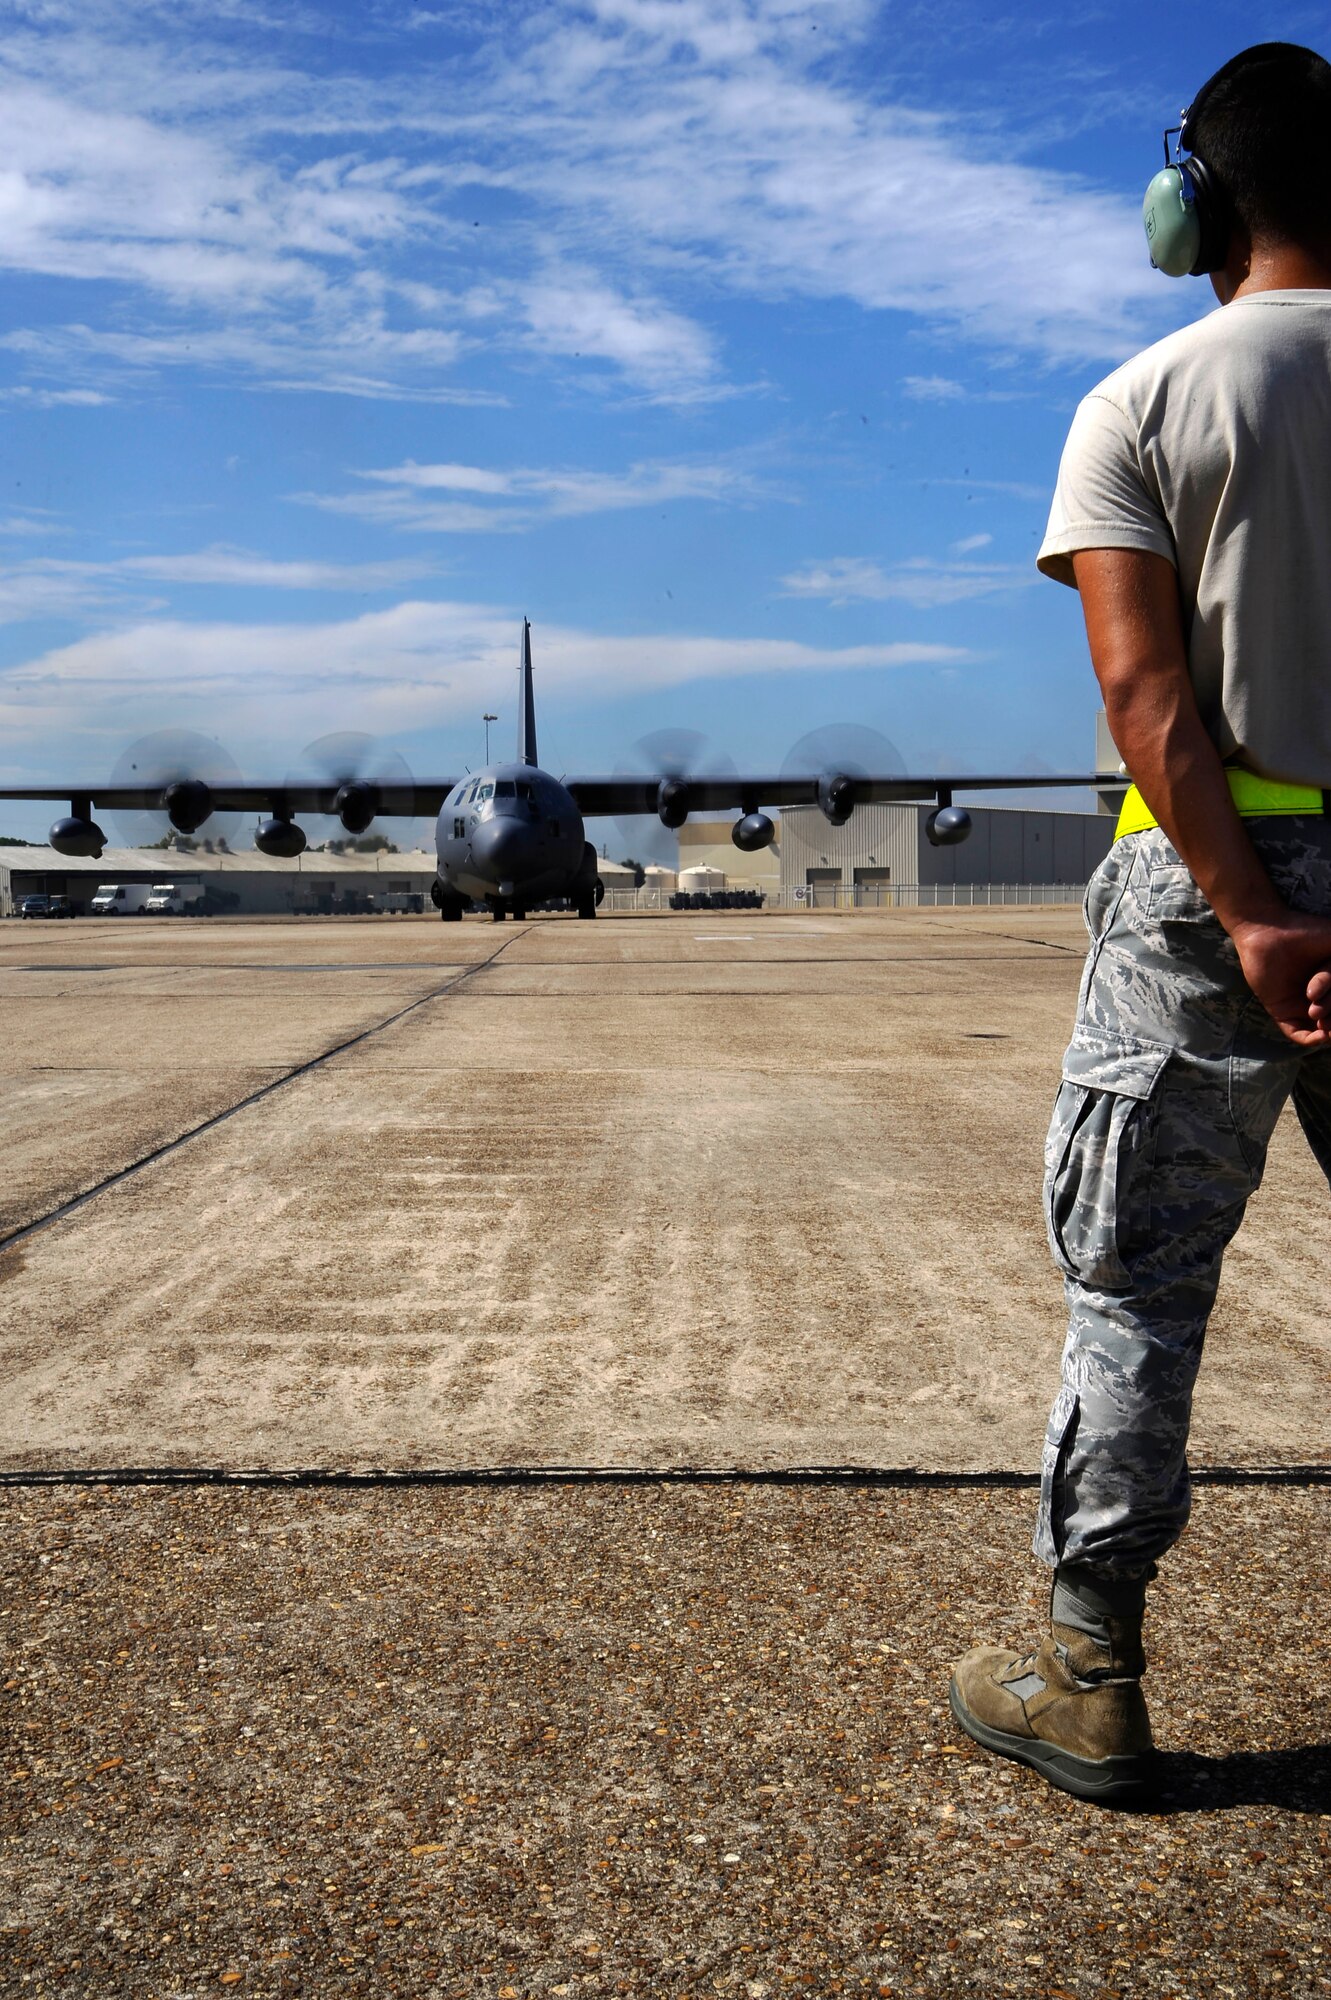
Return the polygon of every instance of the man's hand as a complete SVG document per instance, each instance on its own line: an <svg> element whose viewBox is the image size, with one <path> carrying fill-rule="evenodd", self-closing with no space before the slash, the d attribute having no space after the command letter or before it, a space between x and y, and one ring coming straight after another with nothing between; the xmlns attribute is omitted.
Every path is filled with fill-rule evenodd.
<svg viewBox="0 0 1331 2000"><path fill-rule="evenodd" d="M1223 765L1201 721L1190 680L1175 571L1164 557L1136 550L1087 550L1073 557L1094 667L1103 692L1112 734L1140 792L1236 945L1248 984L1287 1037L1302 1048L1331 1048L1331 919L1295 913L1281 899L1233 805Z"/></svg>
<svg viewBox="0 0 1331 2000"><path fill-rule="evenodd" d="M1331 927L1331 920L1289 911L1277 921L1237 925L1232 933L1248 985L1289 1040L1304 1049L1331 1048Z"/></svg>

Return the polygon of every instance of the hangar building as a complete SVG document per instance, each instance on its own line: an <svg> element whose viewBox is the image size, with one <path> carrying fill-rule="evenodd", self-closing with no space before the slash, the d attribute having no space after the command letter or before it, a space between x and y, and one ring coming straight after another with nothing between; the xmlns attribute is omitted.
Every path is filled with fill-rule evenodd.
<svg viewBox="0 0 1331 2000"><path fill-rule="evenodd" d="M787 809L781 816L780 870L782 890L807 889L813 900L887 901L895 888L951 884L1084 885L1106 854L1113 838L1115 819L1106 813L967 806L974 824L968 840L956 846L934 847L925 830L933 808L923 804L859 806L845 826L834 829L816 806Z"/></svg>
<svg viewBox="0 0 1331 2000"><path fill-rule="evenodd" d="M414 907L414 898L430 910L429 891L436 874L436 857L428 852L338 854L309 850L294 859L270 857L253 850L218 852L106 847L101 859L65 857L45 845L5 846L0 846L0 917L17 915L22 899L30 893L65 896L78 914L86 914L98 886L111 883L199 885L212 892L208 899L211 912L245 915L357 914ZM607 889L632 889L633 874L615 863L599 864ZM673 888L673 873L661 877Z"/></svg>
<svg viewBox="0 0 1331 2000"><path fill-rule="evenodd" d="M679 833L681 887L691 868L718 871L728 887L782 891L782 902L791 903L794 890L808 891L813 902L889 902L896 890L954 884L1085 885L1111 844L1115 820L1107 814L1005 807L968 807L974 827L968 840L955 847L933 847L924 829L933 808L923 804L859 806L845 827L833 827L816 806L787 808L779 815L774 845L751 855L738 851L731 842L731 820L689 820Z"/></svg>
<svg viewBox="0 0 1331 2000"><path fill-rule="evenodd" d="M394 907L387 899L427 895L436 871L435 857L425 853L348 853L306 852L294 860L269 857L255 851L217 852L106 847L100 859L62 856L47 846L0 846L0 916L15 915L22 898L32 892L66 896L77 913L86 913L99 884L197 884L213 891L212 908L246 914L320 914Z"/></svg>

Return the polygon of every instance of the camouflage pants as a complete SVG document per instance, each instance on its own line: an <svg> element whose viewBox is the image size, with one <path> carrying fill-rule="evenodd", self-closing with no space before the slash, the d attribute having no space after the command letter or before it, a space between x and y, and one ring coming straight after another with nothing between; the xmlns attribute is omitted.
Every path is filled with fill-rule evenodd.
<svg viewBox="0 0 1331 2000"><path fill-rule="evenodd" d="M1046 1147L1045 1208L1050 1244L1064 1275L1070 1318L1059 1391L1046 1434L1034 1551L1045 1563L1078 1562L1121 1576L1140 1574L1183 1533L1191 1502L1186 1450L1192 1393L1224 1252L1262 1175L1270 1135L1289 1095L1320 1165L1331 1177L1331 1053L1304 1054L1281 1035L1242 977L1235 948L1163 832L1155 830L1117 840L1087 889L1086 916L1091 945ZM1331 912L1331 818L1249 820L1247 828L1284 901L1302 911Z"/></svg>

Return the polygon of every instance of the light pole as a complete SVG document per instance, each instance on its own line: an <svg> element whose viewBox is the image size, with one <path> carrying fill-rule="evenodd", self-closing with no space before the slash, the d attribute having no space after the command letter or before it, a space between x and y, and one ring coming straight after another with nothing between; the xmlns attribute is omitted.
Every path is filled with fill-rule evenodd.
<svg viewBox="0 0 1331 2000"><path fill-rule="evenodd" d="M499 719L496 714L487 713L482 716L485 727L485 760L488 767L490 761L489 742L489 725Z"/></svg>

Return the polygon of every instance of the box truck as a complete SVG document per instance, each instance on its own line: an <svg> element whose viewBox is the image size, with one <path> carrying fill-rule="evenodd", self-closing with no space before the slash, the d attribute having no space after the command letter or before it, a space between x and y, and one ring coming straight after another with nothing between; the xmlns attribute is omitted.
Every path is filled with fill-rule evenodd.
<svg viewBox="0 0 1331 2000"><path fill-rule="evenodd" d="M152 884L145 906L146 914L200 915L209 913L206 908L206 892L202 884L165 882Z"/></svg>

